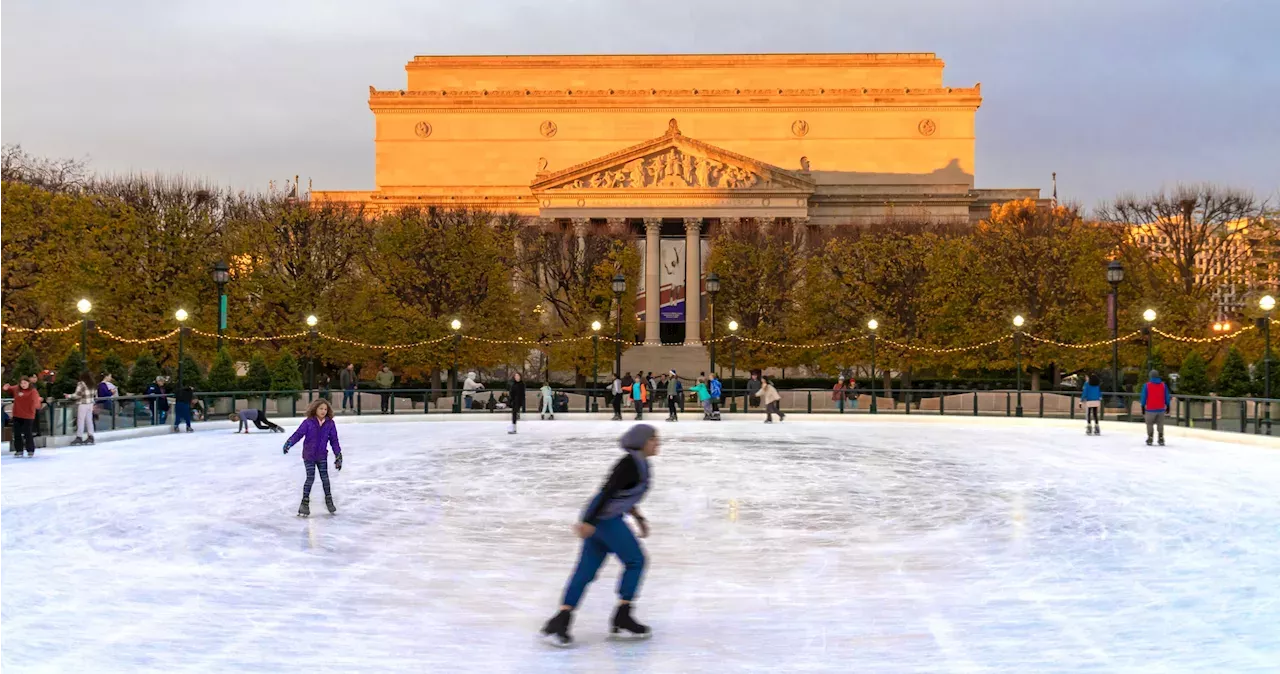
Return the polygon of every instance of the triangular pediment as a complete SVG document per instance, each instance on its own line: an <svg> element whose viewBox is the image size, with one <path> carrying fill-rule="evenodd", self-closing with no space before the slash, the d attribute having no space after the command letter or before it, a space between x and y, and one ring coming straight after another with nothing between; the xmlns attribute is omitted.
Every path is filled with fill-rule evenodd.
<svg viewBox="0 0 1280 674"><path fill-rule="evenodd" d="M665 135L654 139L554 173L539 175L530 186L534 193L565 190L599 190L770 191L796 193L813 193L814 183L807 176L793 172L684 136L673 118Z"/></svg>

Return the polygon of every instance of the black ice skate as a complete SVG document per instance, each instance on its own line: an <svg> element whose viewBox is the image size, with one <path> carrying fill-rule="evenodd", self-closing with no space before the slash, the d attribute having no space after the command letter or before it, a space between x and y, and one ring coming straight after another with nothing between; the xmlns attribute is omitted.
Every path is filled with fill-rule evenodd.
<svg viewBox="0 0 1280 674"><path fill-rule="evenodd" d="M646 639L651 636L650 628L637 622L631 617L631 603L625 603L619 605L614 614L611 625L611 638Z"/></svg>
<svg viewBox="0 0 1280 674"><path fill-rule="evenodd" d="M1149 446L1153 445L1153 440L1150 436L1146 440L1146 445Z"/></svg>
<svg viewBox="0 0 1280 674"><path fill-rule="evenodd" d="M552 414L549 416L549 420L555 420L555 418L554 414Z"/></svg>
<svg viewBox="0 0 1280 674"><path fill-rule="evenodd" d="M309 505L309 497L303 497L297 515L304 518L309 517L310 512Z"/></svg>
<svg viewBox="0 0 1280 674"><path fill-rule="evenodd" d="M336 507L333 501L331 496L325 496L325 503L328 510L331 515L335 515L337 511Z"/></svg>
<svg viewBox="0 0 1280 674"><path fill-rule="evenodd" d="M94 445L95 441L94 436L89 436L87 440L86 440L84 444L89 445Z"/></svg>
<svg viewBox="0 0 1280 674"><path fill-rule="evenodd" d="M1165 446L1165 441L1163 437L1158 438L1158 445L1161 446Z"/></svg>
<svg viewBox="0 0 1280 674"><path fill-rule="evenodd" d="M1093 434L1096 435L1101 435L1100 428L1100 427L1095 424Z"/></svg>
<svg viewBox="0 0 1280 674"><path fill-rule="evenodd" d="M1093 435L1093 430L1091 426L1087 425L1086 426L1086 435L1089 436Z"/></svg>
<svg viewBox="0 0 1280 674"><path fill-rule="evenodd" d="M71 441L70 446L77 446L85 444L83 439L78 436ZM21 454L21 450L20 450L15 454Z"/></svg>
<svg viewBox="0 0 1280 674"><path fill-rule="evenodd" d="M544 625L541 631L542 639L550 645L562 648L566 648L572 645L572 638L568 631L572 618L571 611L562 609Z"/></svg>

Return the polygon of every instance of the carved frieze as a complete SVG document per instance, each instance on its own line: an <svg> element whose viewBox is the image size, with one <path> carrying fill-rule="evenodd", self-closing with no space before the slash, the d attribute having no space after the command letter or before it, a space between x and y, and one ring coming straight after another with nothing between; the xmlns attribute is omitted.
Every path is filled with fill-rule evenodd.
<svg viewBox="0 0 1280 674"><path fill-rule="evenodd" d="M677 147L671 147L654 154L631 160L619 166L594 172L567 185L571 188L612 189L668 188L733 189L747 189L769 185L769 180L751 169L717 160L708 156Z"/></svg>

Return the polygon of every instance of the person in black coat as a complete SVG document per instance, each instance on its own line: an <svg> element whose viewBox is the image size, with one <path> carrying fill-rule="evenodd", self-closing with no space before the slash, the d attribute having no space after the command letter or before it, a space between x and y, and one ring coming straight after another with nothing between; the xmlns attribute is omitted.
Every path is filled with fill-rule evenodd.
<svg viewBox="0 0 1280 674"><path fill-rule="evenodd" d="M165 387L165 378L162 376L157 376L154 382L148 386L145 392L149 399L153 418L152 422L156 424L165 424L170 406L167 396L168 392Z"/></svg>
<svg viewBox="0 0 1280 674"><path fill-rule="evenodd" d="M508 434L517 434L517 421L525 403L525 385L520 374L517 371L513 376L513 380L510 384L510 393L512 416L511 427Z"/></svg>

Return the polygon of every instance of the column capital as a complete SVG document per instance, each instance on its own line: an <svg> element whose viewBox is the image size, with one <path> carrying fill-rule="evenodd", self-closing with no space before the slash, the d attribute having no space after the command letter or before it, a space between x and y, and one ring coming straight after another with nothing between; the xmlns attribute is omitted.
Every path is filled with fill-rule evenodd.
<svg viewBox="0 0 1280 674"><path fill-rule="evenodd" d="M643 220L647 233L661 232L662 218L652 217L643 218Z"/></svg>
<svg viewBox="0 0 1280 674"><path fill-rule="evenodd" d="M585 236L589 233L590 227L590 218L572 218L571 221L574 235L580 238Z"/></svg>
<svg viewBox="0 0 1280 674"><path fill-rule="evenodd" d="M700 231L704 219L700 217L687 217L682 219L686 232L696 232Z"/></svg>

